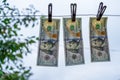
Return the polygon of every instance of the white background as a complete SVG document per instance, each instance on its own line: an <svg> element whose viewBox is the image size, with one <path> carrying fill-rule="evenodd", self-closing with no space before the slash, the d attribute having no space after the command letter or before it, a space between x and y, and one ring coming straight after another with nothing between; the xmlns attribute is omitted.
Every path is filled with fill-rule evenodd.
<svg viewBox="0 0 120 80"><path fill-rule="evenodd" d="M82 18L82 30L84 46L84 50L85 64L83 65L72 66L66 67L65 64L64 44L63 41L63 30L62 17L58 17L61 21L60 31L60 35L59 54L59 62L58 67L48 67L38 66L36 65L37 61L38 49L38 43L35 44L31 46L32 50L33 50L31 55L30 53L24 60L24 65L28 66L32 66L33 77L32 75L30 79L31 80L120 80L120 37L120 16L106 16L108 17L107 26L108 37L109 41L110 55L111 61L109 62L101 62L91 63L90 49L89 40L89 18L95 16L77 16ZM27 7L31 4L34 5L35 8L41 12L37 13L40 14L47 15L48 11L48 5L49 3L53 3L53 15L70 15L70 3L77 3L77 14L97 14L98 7L100 2L103 2L106 6L107 4L107 8L104 14L120 15L120 1L118 0L10 0L10 3L22 10L22 9ZM30 28L24 29L22 31L23 34L27 36L28 35L32 35L39 36L40 22L39 25L34 28L35 29Z"/></svg>

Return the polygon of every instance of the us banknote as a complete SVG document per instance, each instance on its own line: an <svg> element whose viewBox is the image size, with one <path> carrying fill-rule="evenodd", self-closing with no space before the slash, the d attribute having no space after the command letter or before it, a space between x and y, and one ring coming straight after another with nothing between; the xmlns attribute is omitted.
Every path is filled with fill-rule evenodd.
<svg viewBox="0 0 120 80"><path fill-rule="evenodd" d="M105 17L100 19L102 20L98 21L97 22L96 18L92 17L91 19L90 17L90 38L91 52L91 60L92 62L105 61L109 61L110 60L109 49L108 43L107 30L106 23L107 25L107 18Z"/></svg>
<svg viewBox="0 0 120 80"><path fill-rule="evenodd" d="M72 65L83 64L84 62L83 47L82 33L81 30L82 32L81 27L81 18L77 18L75 22L72 21L71 18L63 18L63 22L64 36L65 50L65 58L66 62L65 60L67 66L70 65Z"/></svg>
<svg viewBox="0 0 120 80"><path fill-rule="evenodd" d="M59 42L58 44L59 38L59 33L60 21L57 19L53 19L52 22L48 22L48 19L41 19L40 34L39 49L38 54L38 58L37 65L46 66L57 66L58 64L58 50L59 44L58 46Z"/></svg>

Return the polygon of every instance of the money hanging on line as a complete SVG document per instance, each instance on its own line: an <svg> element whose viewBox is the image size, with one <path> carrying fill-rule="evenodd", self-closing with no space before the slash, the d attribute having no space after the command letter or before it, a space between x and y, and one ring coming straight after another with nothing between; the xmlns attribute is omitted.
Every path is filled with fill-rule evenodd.
<svg viewBox="0 0 120 80"><path fill-rule="evenodd" d="M90 19L90 38L91 52L91 61L94 62L105 61L109 61L110 60L109 49L108 42L107 29L106 25L107 21L107 18L106 17L99 19L101 20L95 20L97 19L93 17L91 18Z"/></svg>
<svg viewBox="0 0 120 80"><path fill-rule="evenodd" d="M71 20L71 18L63 18L63 22L64 36L65 50L65 59L66 61L65 62L67 66L72 65L74 65L83 64L84 62L83 47L82 33L81 30L81 18L76 18L76 20L74 21Z"/></svg>
<svg viewBox="0 0 120 80"><path fill-rule="evenodd" d="M40 31L41 29L40 34L39 48L38 55L38 59L37 63L38 65L47 66L57 66L58 64L58 50L59 44L58 46L59 36L59 28L60 24L58 23L61 22L57 19L53 19L52 22L49 22L48 19L41 19L41 27Z"/></svg>

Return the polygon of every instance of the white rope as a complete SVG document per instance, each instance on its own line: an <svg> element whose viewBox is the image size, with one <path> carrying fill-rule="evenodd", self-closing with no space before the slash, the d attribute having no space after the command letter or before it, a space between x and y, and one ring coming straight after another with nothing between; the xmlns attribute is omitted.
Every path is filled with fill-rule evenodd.
<svg viewBox="0 0 120 80"><path fill-rule="evenodd" d="M14 17L12 16L16 17L20 17L29 16L33 16L38 17L43 16L47 17L49 15L11 15L13 16L9 15L5 15L7 16L0 16L1 17ZM120 15L118 14L105 14L102 16L110 16L113 17L111 16L116 17L120 17ZM96 14L77 14L79 15L75 15L78 16L96 16ZM51 17L65 17L70 16L72 15L54 15Z"/></svg>

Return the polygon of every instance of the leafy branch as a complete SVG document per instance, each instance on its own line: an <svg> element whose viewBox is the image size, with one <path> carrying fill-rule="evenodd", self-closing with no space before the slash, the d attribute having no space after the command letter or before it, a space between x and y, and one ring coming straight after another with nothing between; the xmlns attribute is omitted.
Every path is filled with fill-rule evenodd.
<svg viewBox="0 0 120 80"><path fill-rule="evenodd" d="M31 70L31 67L28 68L23 66L22 62L23 56L26 55L31 52L29 48L30 45L34 43L35 43L38 38L35 36L31 36L24 39L21 39L21 37L25 35L21 34L19 34L19 31L21 31L21 27L27 27L25 28L32 26L30 27L34 27L38 23L35 15L38 11L32 6L30 8L26 8L26 11L27 15L25 16L20 16L21 13L24 13L22 12L20 12L18 8L14 7L10 7L10 5L11 4L7 3L7 0L4 0L0 1L0 80L27 80L32 74L30 70ZM28 15L30 14L34 15L32 16ZM9 15L11 16L8 16Z"/></svg>

